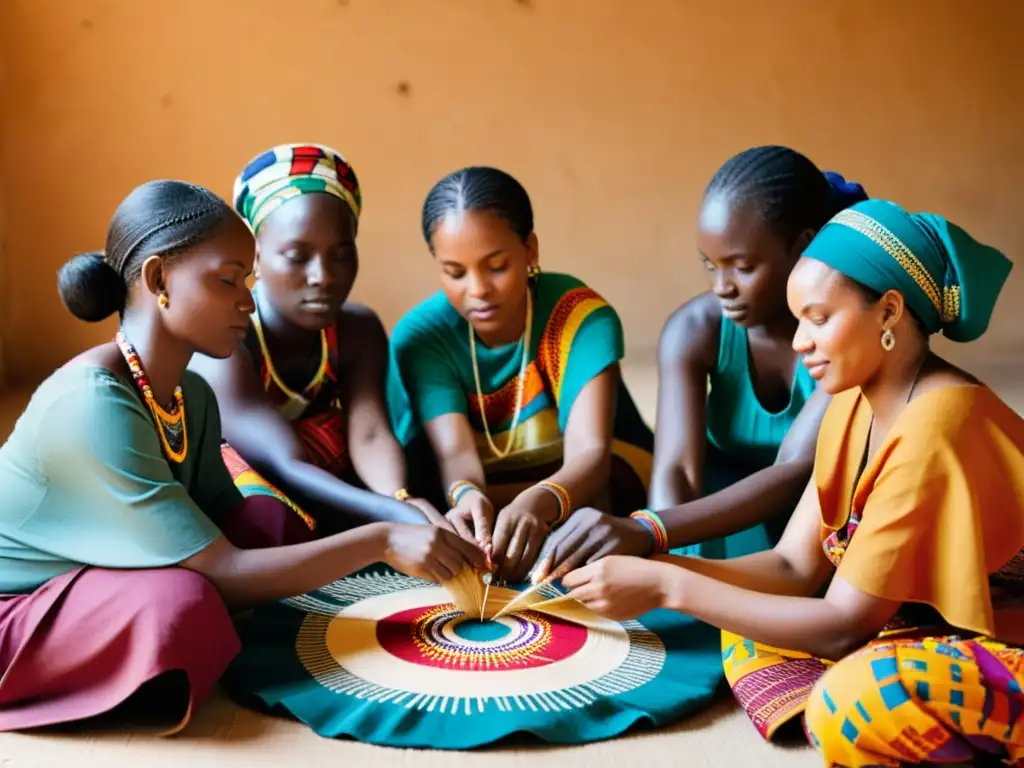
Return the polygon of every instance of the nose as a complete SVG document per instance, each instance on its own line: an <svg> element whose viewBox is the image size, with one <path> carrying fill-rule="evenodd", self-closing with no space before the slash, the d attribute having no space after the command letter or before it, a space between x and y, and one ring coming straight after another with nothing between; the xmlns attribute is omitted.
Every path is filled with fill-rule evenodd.
<svg viewBox="0 0 1024 768"><path fill-rule="evenodd" d="M490 292L490 282L480 275L472 274L469 277L468 295L474 299L485 299Z"/></svg>
<svg viewBox="0 0 1024 768"><path fill-rule="evenodd" d="M243 291L243 296L238 306L240 311L244 312L247 315L251 315L255 310L255 303L250 289L243 283L242 287Z"/></svg>
<svg viewBox="0 0 1024 768"><path fill-rule="evenodd" d="M806 355L812 352L814 347L813 343L809 334L805 328L805 324L802 320L798 325L792 341L792 348L799 354Z"/></svg>
<svg viewBox="0 0 1024 768"><path fill-rule="evenodd" d="M714 272L714 278L712 284L712 291L719 299L727 299L734 298L737 294L735 285L730 274L730 270L724 269L719 269Z"/></svg>
<svg viewBox="0 0 1024 768"><path fill-rule="evenodd" d="M325 258L320 254L308 260L306 271L307 284L311 286L323 286L331 284L336 280Z"/></svg>

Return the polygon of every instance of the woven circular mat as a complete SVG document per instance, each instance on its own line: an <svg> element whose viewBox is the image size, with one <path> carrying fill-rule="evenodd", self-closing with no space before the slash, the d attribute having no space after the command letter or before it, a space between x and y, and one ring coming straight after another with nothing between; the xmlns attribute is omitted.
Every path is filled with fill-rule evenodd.
<svg viewBox="0 0 1024 768"><path fill-rule="evenodd" d="M553 743L580 743L614 737L638 723L665 725L709 704L722 677L719 632L708 626L669 611L654 611L634 621L617 622L598 616L573 600L544 611L525 611L482 622L455 609L443 588L377 565L304 596L259 608L238 624L244 647L225 679L227 691L243 704L290 714L324 737L349 737L382 745L462 750L487 744L522 731Z"/></svg>

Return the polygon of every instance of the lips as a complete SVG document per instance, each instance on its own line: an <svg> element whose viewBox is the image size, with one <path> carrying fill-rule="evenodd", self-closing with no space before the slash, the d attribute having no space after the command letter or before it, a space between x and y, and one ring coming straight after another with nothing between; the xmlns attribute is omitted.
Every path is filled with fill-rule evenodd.
<svg viewBox="0 0 1024 768"><path fill-rule="evenodd" d="M485 320L494 317L498 310L497 306L490 305L488 306L469 308L468 314L475 319Z"/></svg>
<svg viewBox="0 0 1024 768"><path fill-rule="evenodd" d="M320 297L304 300L302 301L301 305L305 310L316 313L327 313L336 311L339 305L338 301L329 297Z"/></svg>
<svg viewBox="0 0 1024 768"><path fill-rule="evenodd" d="M724 305L723 303L722 308L723 312L727 314L733 314L731 315L740 314L747 311L747 307L744 305Z"/></svg>
<svg viewBox="0 0 1024 768"><path fill-rule="evenodd" d="M810 361L804 360L803 363L805 368L810 376L815 379L821 379L829 362L825 361Z"/></svg>

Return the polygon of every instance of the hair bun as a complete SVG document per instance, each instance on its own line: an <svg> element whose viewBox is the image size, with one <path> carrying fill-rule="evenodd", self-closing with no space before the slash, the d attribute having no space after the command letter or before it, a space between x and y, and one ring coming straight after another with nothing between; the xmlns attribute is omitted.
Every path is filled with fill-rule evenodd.
<svg viewBox="0 0 1024 768"><path fill-rule="evenodd" d="M58 288L63 305L76 317L87 322L98 322L125 308L126 288L124 281L105 259L103 252L89 252L76 255L67 261L58 272Z"/></svg>
<svg viewBox="0 0 1024 768"><path fill-rule="evenodd" d="M847 181L839 172L825 171L824 175L830 187L830 196L833 203L833 211L837 213L858 203L870 199L862 185L853 181Z"/></svg>

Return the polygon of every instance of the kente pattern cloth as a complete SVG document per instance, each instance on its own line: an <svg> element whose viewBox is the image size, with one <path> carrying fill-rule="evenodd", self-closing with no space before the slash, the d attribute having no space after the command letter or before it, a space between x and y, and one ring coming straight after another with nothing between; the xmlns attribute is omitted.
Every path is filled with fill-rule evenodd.
<svg viewBox="0 0 1024 768"><path fill-rule="evenodd" d="M1020 648L1024 643L1024 486L1024 421L983 386L954 386L923 393L908 404L863 472L858 474L869 436L871 411L859 389L835 395L820 429L815 474L822 519L822 549L843 579L864 593L902 602L903 606L887 628L862 650L835 663L758 643L723 631L722 665L734 695L765 739L805 710L811 740L831 765L895 765L899 754L946 755L967 748L986 751L997 742L1018 759L1017 723L1022 706Z"/></svg>
<svg viewBox="0 0 1024 768"><path fill-rule="evenodd" d="M806 731L809 741L823 754L829 767L891 766L895 768L908 763L969 763L983 754L1004 758L1019 766L1024 765L1024 650L982 637L927 637L878 640L836 665L822 678L806 712Z"/></svg>
<svg viewBox="0 0 1024 768"><path fill-rule="evenodd" d="M571 276L543 272L534 285L534 316L520 421L510 456L497 461L490 452L483 429L470 352L467 323L440 292L402 317L392 336L392 362L389 373L389 404L396 436L407 446L415 445L425 424L447 413L466 414L474 430L489 490L506 489L502 495L510 496L548 477L562 465L563 435L572 407L583 388L598 375L619 363L624 353L623 330L616 312L594 291ZM641 416L625 384L619 381L614 422L612 482L612 510L621 515L645 506L652 462L653 434ZM476 344L486 418L497 445L504 446L514 414L523 351L521 342L491 348Z"/></svg>
<svg viewBox="0 0 1024 768"><path fill-rule="evenodd" d="M362 207L362 197L356 174L346 160L335 150L319 144L283 144L268 150L250 161L234 183L233 197L235 209L256 233L272 212L289 200L302 194L319 193L332 195L344 201L358 222Z"/></svg>
<svg viewBox="0 0 1024 768"><path fill-rule="evenodd" d="M284 493L249 466L236 451L228 443L223 443L221 449L223 460L237 488L246 499L252 499L262 496L271 498L285 505L294 515L298 517L310 531L316 530L316 523L315 519L290 500Z"/></svg>
<svg viewBox="0 0 1024 768"><path fill-rule="evenodd" d="M227 691L243 703L261 709L290 714L324 737L347 737L385 746L467 749L489 744L515 733L531 733L549 743L580 743L615 737L636 724L666 725L710 704L719 679L714 629L672 611L656 611L623 623L601 618L573 600L544 612L529 610L482 622L457 610L443 587L398 573L378 564L304 596L259 608L239 626L244 648L224 679Z"/></svg>

